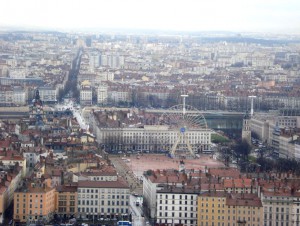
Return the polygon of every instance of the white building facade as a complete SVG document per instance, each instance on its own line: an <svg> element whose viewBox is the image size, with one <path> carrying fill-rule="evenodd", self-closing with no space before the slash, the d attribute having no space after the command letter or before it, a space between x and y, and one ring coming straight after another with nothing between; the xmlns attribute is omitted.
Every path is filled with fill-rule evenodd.
<svg viewBox="0 0 300 226"><path fill-rule="evenodd" d="M78 181L78 216L83 218L96 219L103 217L114 218L117 216L121 216L129 213L129 206L130 190L128 185L118 180L119 181Z"/></svg>
<svg viewBox="0 0 300 226"><path fill-rule="evenodd" d="M104 128L98 127L95 118L92 117L90 124L93 128L98 143L106 145L108 150L131 151L143 151L147 150L153 152L162 150L166 151L170 151L175 143L178 142L179 136L179 131L173 130L167 126L151 125L145 125L141 128L129 128L131 127L123 128ZM212 131L208 129L197 129L193 130L186 131L185 136L188 141L191 148L195 154L201 153L205 150L210 150L211 142L211 135Z"/></svg>
<svg viewBox="0 0 300 226"><path fill-rule="evenodd" d="M108 95L108 88L105 84L101 84L98 86L97 93L97 103L100 104L105 104L107 103Z"/></svg>
<svg viewBox="0 0 300 226"><path fill-rule="evenodd" d="M92 105L92 87L90 86L81 86L80 93L80 104L84 106L88 106Z"/></svg>
<svg viewBox="0 0 300 226"><path fill-rule="evenodd" d="M197 205L198 191L193 190L189 189L179 188L170 188L157 191L157 204L156 223L161 224L173 225L177 225L196 226L197 224L197 212L198 208Z"/></svg>
<svg viewBox="0 0 300 226"><path fill-rule="evenodd" d="M55 88L57 87L40 87L39 89L40 99L44 102L57 102L58 89Z"/></svg>
<svg viewBox="0 0 300 226"><path fill-rule="evenodd" d="M19 105L25 105L27 101L27 92L23 89L19 87L14 87L13 90L13 103Z"/></svg>
<svg viewBox="0 0 300 226"><path fill-rule="evenodd" d="M39 155L34 151L24 151L23 154L23 156L26 160L26 166L29 167L34 167L39 160Z"/></svg>
<svg viewBox="0 0 300 226"><path fill-rule="evenodd" d="M299 198L295 197L292 196L294 195L289 194L285 194L273 192L263 192L261 198L264 210L264 226L282 225L287 226L298 226L299 224L299 206L296 204L300 203Z"/></svg>

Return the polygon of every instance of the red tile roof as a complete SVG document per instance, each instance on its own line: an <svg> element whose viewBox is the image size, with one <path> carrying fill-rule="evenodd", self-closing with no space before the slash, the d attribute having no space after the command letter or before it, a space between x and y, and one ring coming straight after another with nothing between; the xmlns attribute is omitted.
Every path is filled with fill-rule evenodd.
<svg viewBox="0 0 300 226"><path fill-rule="evenodd" d="M129 188L128 184L124 181L119 180L117 181L79 181L78 184L78 188L120 188L129 189Z"/></svg>
<svg viewBox="0 0 300 226"><path fill-rule="evenodd" d="M259 197L255 194L244 194L232 193L234 194L230 194L230 195L226 200L226 205L231 206L245 206L258 207L262 207L262 203Z"/></svg>
<svg viewBox="0 0 300 226"><path fill-rule="evenodd" d="M213 176L224 178L239 178L241 174L239 170L232 168L211 168L208 170L209 174L211 174Z"/></svg>
<svg viewBox="0 0 300 226"><path fill-rule="evenodd" d="M239 188L250 188L252 183L252 180L251 179L243 178L241 179L224 179L224 187L227 188L234 188L232 187Z"/></svg>

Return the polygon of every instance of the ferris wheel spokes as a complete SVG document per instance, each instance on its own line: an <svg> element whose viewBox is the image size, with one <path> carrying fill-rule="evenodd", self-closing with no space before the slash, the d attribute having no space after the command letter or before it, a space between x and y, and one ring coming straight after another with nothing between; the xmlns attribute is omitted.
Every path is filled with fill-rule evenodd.
<svg viewBox="0 0 300 226"><path fill-rule="evenodd" d="M168 125L168 138L165 136L160 139L162 147L168 147L164 150L168 150L171 156L175 156L175 154L184 153L192 157L195 157L197 152L202 149L204 145L208 144L206 140L204 142L204 134L208 133L206 120L202 114L195 108L191 106L185 104L185 98L187 95L183 95L183 105L176 105L167 110L160 118L159 125Z"/></svg>

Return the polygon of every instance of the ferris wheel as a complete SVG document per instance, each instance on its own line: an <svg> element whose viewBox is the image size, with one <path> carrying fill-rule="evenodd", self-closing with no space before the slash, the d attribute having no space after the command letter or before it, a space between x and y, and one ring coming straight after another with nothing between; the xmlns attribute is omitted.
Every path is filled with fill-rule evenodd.
<svg viewBox="0 0 300 226"><path fill-rule="evenodd" d="M205 117L195 108L189 105L185 105L185 98L189 95L181 95L183 98L183 104L176 105L170 108L160 117L159 124L162 125L167 125L169 133L173 135L173 139L168 136L164 136L160 138L161 143L166 144L170 144L164 149L168 149L169 153L173 156L175 155L175 152L181 153L185 153L187 152L194 157L195 157L194 145L191 143L194 143L192 139L195 139L189 134L194 133L207 129L207 123Z"/></svg>

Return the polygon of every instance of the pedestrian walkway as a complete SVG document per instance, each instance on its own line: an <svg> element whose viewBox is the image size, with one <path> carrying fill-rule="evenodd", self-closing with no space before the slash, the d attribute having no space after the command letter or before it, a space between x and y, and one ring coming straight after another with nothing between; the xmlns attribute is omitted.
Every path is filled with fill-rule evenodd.
<svg viewBox="0 0 300 226"><path fill-rule="evenodd" d="M130 187L130 191L137 194L142 195L142 181L134 175L134 173L126 163L118 156L109 156L109 158L114 165L119 175L120 176L124 178L128 183Z"/></svg>

